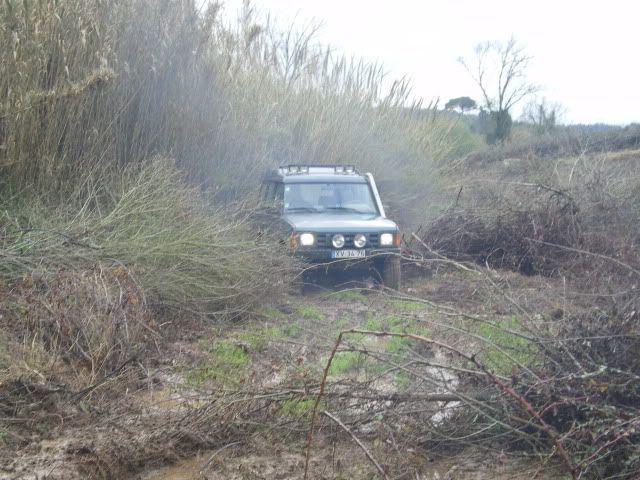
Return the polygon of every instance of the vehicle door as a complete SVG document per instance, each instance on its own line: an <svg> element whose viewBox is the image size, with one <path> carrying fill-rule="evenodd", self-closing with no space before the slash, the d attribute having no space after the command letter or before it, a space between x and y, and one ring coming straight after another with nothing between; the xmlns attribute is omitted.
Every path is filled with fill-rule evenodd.
<svg viewBox="0 0 640 480"><path fill-rule="evenodd" d="M265 233L277 234L279 236L286 234L288 229L286 222L282 219L282 215L284 206L284 183L275 181L267 181L262 184L260 195L260 201L255 216L254 216L260 232Z"/></svg>

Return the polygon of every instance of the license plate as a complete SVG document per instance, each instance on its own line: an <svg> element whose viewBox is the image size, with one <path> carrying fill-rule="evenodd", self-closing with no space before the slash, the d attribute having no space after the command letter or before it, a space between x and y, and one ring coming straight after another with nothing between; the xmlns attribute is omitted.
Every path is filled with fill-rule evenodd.
<svg viewBox="0 0 640 480"><path fill-rule="evenodd" d="M365 250L334 250L331 255L333 259L344 258L362 258L366 256Z"/></svg>

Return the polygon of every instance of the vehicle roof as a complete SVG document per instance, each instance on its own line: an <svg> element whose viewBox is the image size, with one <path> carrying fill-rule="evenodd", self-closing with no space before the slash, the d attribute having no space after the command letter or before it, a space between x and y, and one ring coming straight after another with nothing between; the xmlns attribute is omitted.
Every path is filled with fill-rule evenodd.
<svg viewBox="0 0 640 480"><path fill-rule="evenodd" d="M293 175L281 176L276 179L286 184L309 183L348 183L367 184L365 177L358 175L328 174L301 174L299 175Z"/></svg>
<svg viewBox="0 0 640 480"><path fill-rule="evenodd" d="M265 180L292 184L301 183L367 183L366 177L359 173L354 166L328 165L289 165L280 167L267 173ZM296 168L304 168L304 171L290 171L291 167ZM346 167L351 169L345 172Z"/></svg>

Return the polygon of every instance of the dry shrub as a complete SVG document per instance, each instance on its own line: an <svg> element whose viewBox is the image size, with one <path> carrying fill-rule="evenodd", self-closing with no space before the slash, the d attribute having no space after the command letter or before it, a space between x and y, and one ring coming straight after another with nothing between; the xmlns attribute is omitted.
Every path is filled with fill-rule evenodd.
<svg viewBox="0 0 640 480"><path fill-rule="evenodd" d="M464 361L465 372L459 372L453 388L435 373L429 383L450 394L455 403L446 406L447 418L433 421L433 403L423 402L403 415L400 404L391 410L398 417L390 421L389 425L406 425L415 419L416 411L424 414L412 430L407 428L406 437L396 436L393 441L420 444L432 454L450 455L468 446L478 446L502 458L512 454L536 457L545 463L552 459L562 465L569 479L636 479L640 470L640 361L637 354L640 348L640 296L631 294L626 304L607 312L594 308L588 313L567 305L573 311L562 318L546 318L540 310L513 304L514 292L509 291L504 295L512 315L491 320L492 315L477 315L466 328L454 327L448 343L439 345L453 354L454 359ZM413 366L409 372L416 377L410 392L419 398L419 379L429 378ZM401 365L424 362L424 358L415 354ZM505 286L501 284L494 287L498 295Z"/></svg>
<svg viewBox="0 0 640 480"><path fill-rule="evenodd" d="M126 167L117 178L103 181L98 192L79 207L50 208L39 199L6 205L7 215L0 219L0 279L9 282L35 271L53 273L63 270L87 271L98 265L131 267L150 304L186 308L197 312L218 313L223 311L242 312L255 303L284 291L295 276L295 262L285 254L284 249L271 239L257 238L248 221L249 212L242 203L218 209L198 189L188 186L170 160L156 158L145 165Z"/></svg>
<svg viewBox="0 0 640 480"><path fill-rule="evenodd" d="M553 275L568 267L572 268L577 254L561 247L583 248L583 236L578 207L572 197L564 192L538 188L528 195L525 201L504 202L493 210L486 209L462 209L450 212L438 218L424 230L423 239L430 247L444 255L460 260L472 260L484 265L517 271L529 275L534 274Z"/></svg>
<svg viewBox="0 0 640 480"><path fill-rule="evenodd" d="M460 192L450 208L422 229L421 237L431 248L451 257L473 261L495 268L503 268L523 273L566 278L580 283L578 290L611 294L628 288L631 275L640 270L638 251L640 212L637 195L640 178L629 173L636 171L640 163L637 151L632 152L579 157L549 162L536 158L513 160L486 172L466 171L455 191ZM412 245L419 252L421 245Z"/></svg>
<svg viewBox="0 0 640 480"><path fill-rule="evenodd" d="M76 386L92 384L100 378L113 373L126 361L142 354L154 338L158 336L146 304L142 289L136 284L128 270L122 266L108 267L98 265L95 269L82 271L62 270L53 274L35 274L27 276L12 289L11 304L12 321L10 327L15 337L20 339L25 348L32 350L39 348L47 352L46 363L29 365L31 371L43 380L63 382Z"/></svg>
<svg viewBox="0 0 640 480"><path fill-rule="evenodd" d="M441 426L435 438L454 444L453 438L471 438L481 445L557 456L575 478L637 478L640 467L640 365L637 354L640 345L638 284L640 280L640 257L638 253L638 177L633 175L640 160L637 150L605 155L586 155L550 162L535 157L493 165L491 172L465 172L468 183L452 207L422 230L421 237L431 251L416 241L412 246L420 255L433 255L433 250L450 257L478 262L489 267L548 277L544 292L559 308L546 313L539 305L527 306L516 301L532 294L515 295L507 290L510 280L488 280L497 271L486 278L497 296L503 295L509 312L525 326L527 342L537 353L517 363L505 361L500 370L510 374L502 377L478 357L472 387L494 387L495 395L491 402L466 402L456 423ZM499 338L508 338L507 329L502 329ZM517 162L518 171L509 168Z"/></svg>
<svg viewBox="0 0 640 480"><path fill-rule="evenodd" d="M153 322L146 306L143 292L123 266L110 267L98 267L93 270L81 272L61 272L48 280L35 282L30 290L23 291L18 305L23 313L26 326L26 335L41 342L51 353L75 368L86 372L88 383L93 383L100 377L111 373L128 359L141 354L153 337L159 334L153 330Z"/></svg>
<svg viewBox="0 0 640 480"><path fill-rule="evenodd" d="M128 389L140 382L139 362L144 362L149 346L155 346L159 337L144 298L143 291L124 267L96 265L93 269L81 270L64 269L56 272L36 272L26 275L9 289L0 289L0 328L7 338L0 349L0 427L6 452L29 445L34 437L51 438L69 424L73 424L95 408L107 408ZM0 454L0 463L6 459Z"/></svg>
<svg viewBox="0 0 640 480"><path fill-rule="evenodd" d="M589 316L570 317L554 332L546 332L537 339L539 347L544 354L542 363L531 365L533 376L514 368L511 385L516 395L511 397L505 395L507 405L503 412L504 416L518 432L526 432L558 455L559 445L568 452L564 462L572 469L574 478L612 478L635 479L640 471L640 364L637 353L640 348L640 331L638 327L640 298L636 297L625 310L614 314L595 313ZM548 432L543 430L535 431L522 424L523 417L537 427L548 428Z"/></svg>

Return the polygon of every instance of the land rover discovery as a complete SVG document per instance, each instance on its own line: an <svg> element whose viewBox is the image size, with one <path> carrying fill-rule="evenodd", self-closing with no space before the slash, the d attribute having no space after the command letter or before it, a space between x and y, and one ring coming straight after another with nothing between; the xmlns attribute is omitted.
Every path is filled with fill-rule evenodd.
<svg viewBox="0 0 640 480"><path fill-rule="evenodd" d="M367 262L373 266L383 284L392 289L399 289L401 280L400 255L400 234L398 226L386 216L373 176L369 173L362 174L352 165L287 165L266 173L261 189L261 203L264 211L269 211L270 227L279 232L290 248L293 255L300 256L308 262L319 264L329 264L347 262Z"/></svg>

